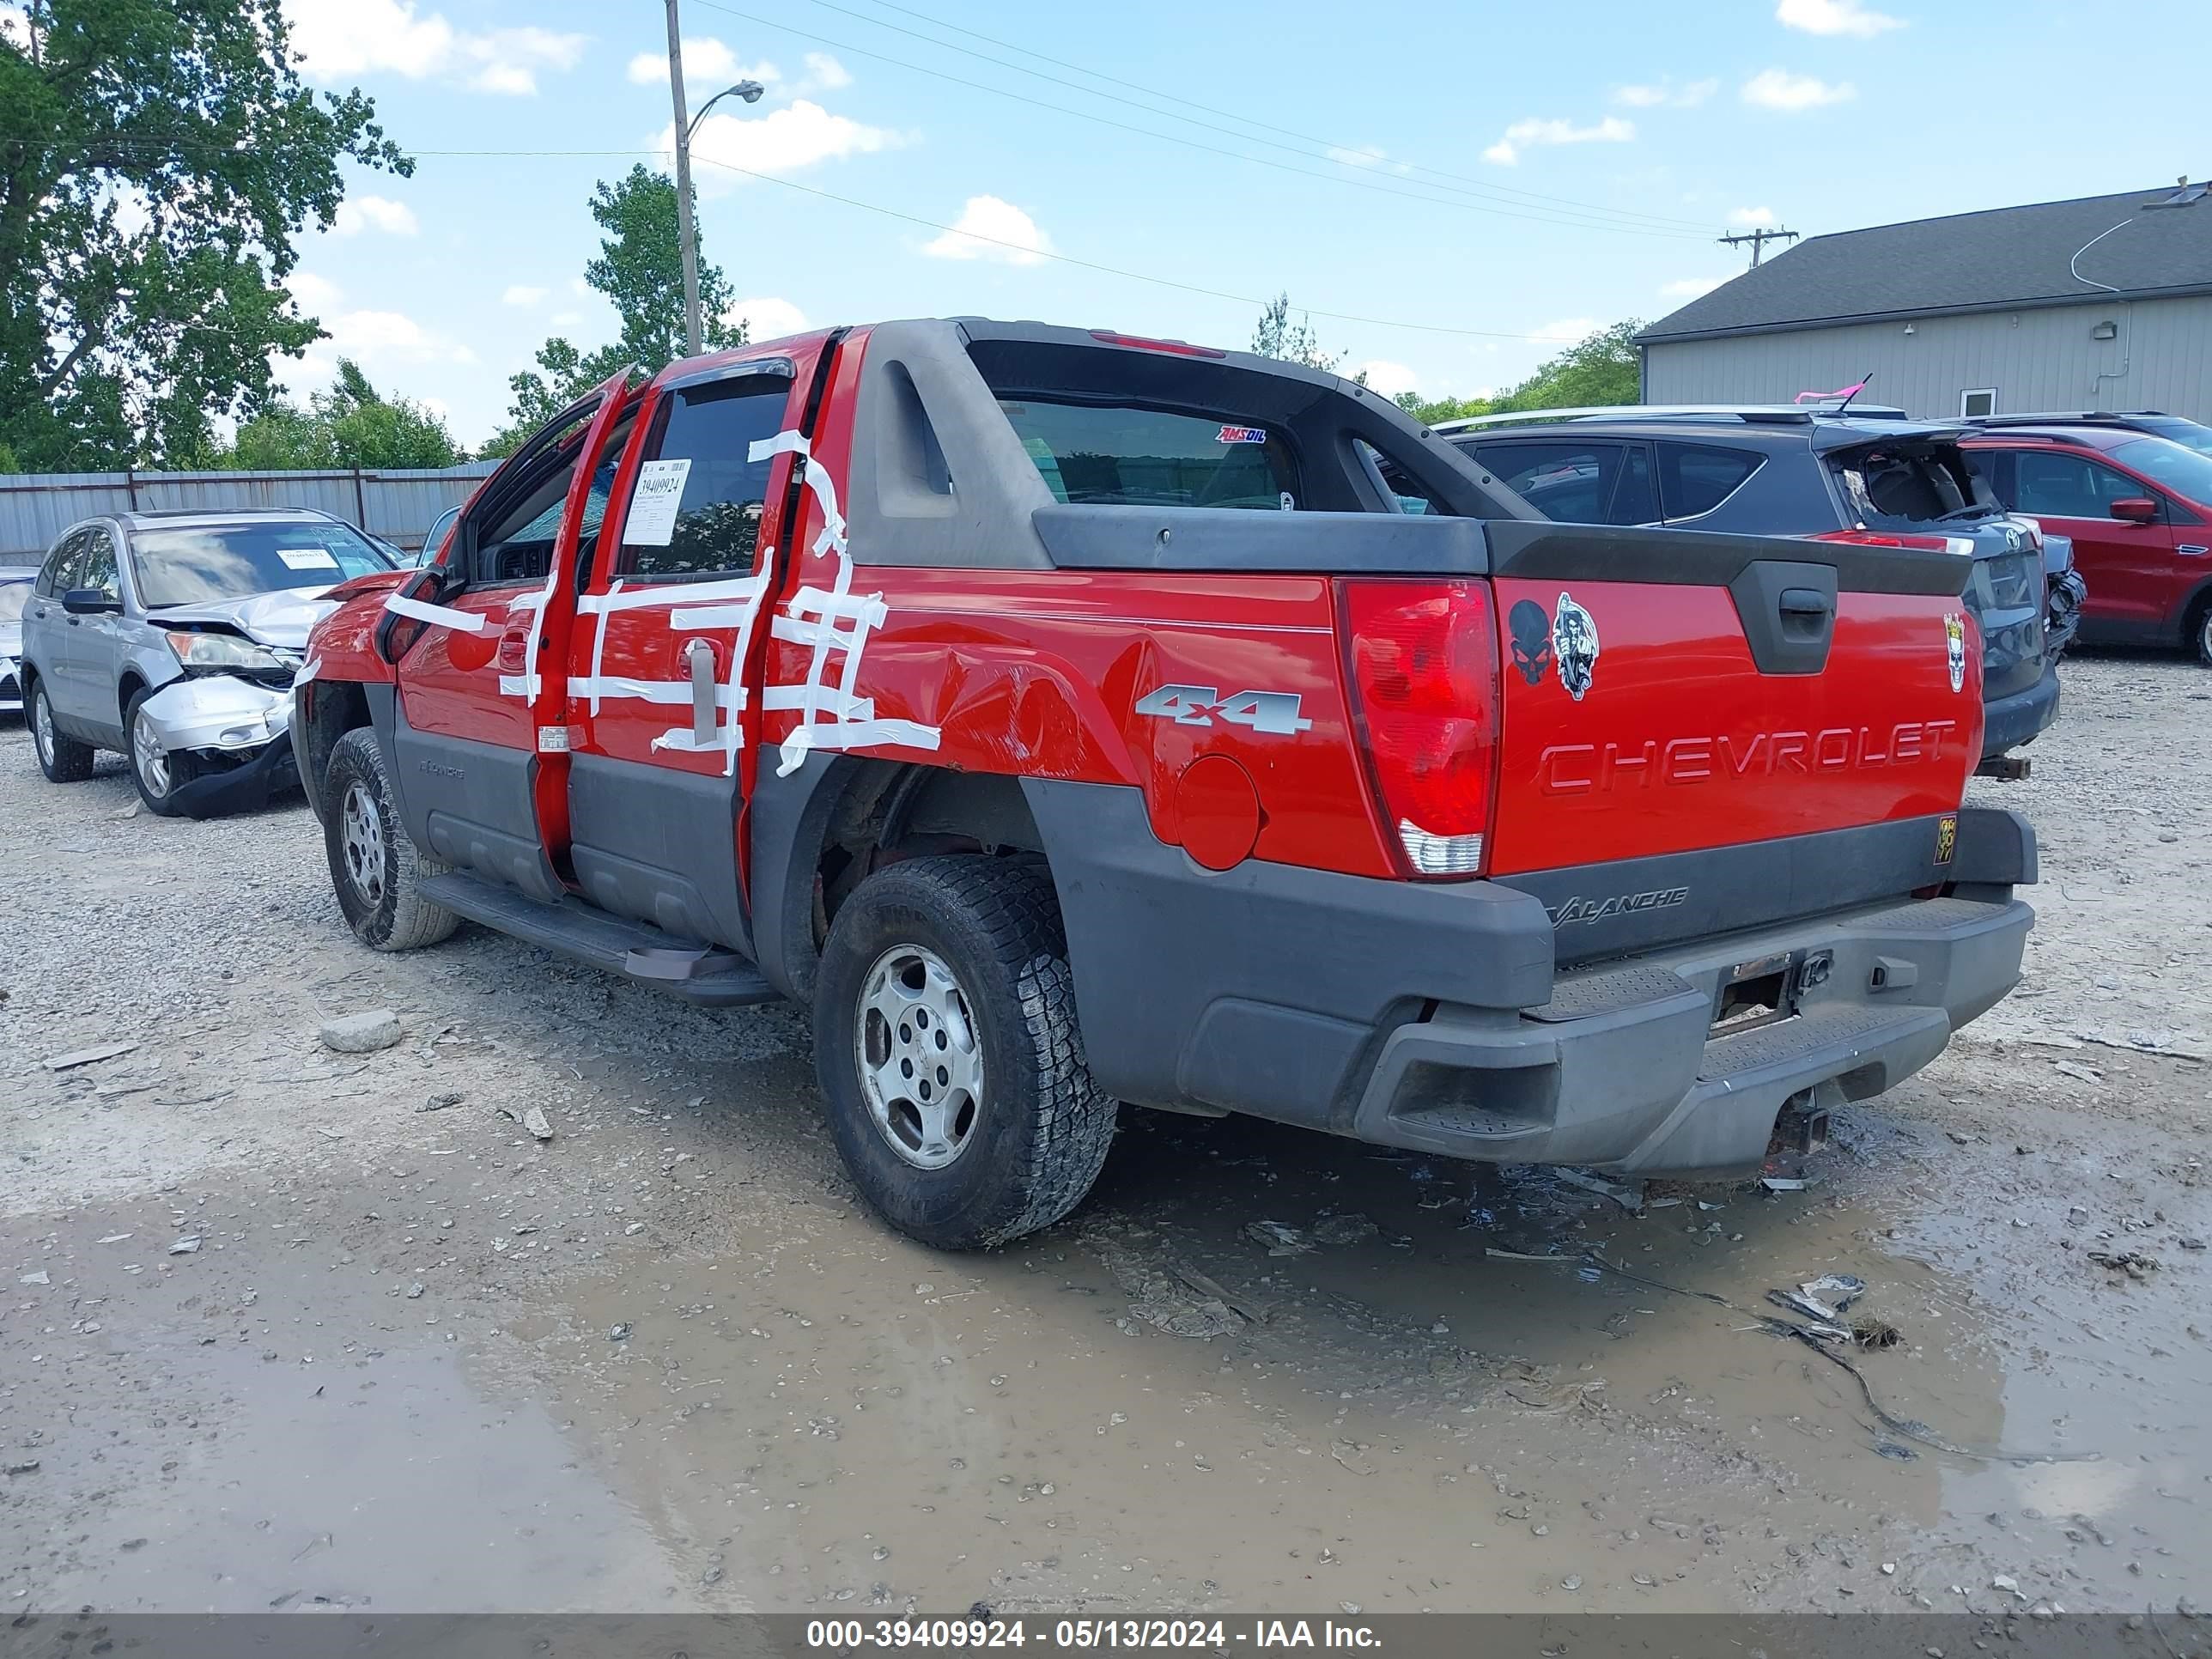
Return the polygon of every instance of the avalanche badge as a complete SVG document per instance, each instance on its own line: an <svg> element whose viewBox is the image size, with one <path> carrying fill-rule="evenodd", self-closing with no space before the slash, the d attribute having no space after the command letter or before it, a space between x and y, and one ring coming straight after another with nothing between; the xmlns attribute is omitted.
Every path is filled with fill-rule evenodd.
<svg viewBox="0 0 2212 1659"><path fill-rule="evenodd" d="M1591 688L1601 647L1593 617L1563 590L1555 609L1551 634L1551 645L1560 682L1574 700L1579 702Z"/></svg>
<svg viewBox="0 0 2212 1659"><path fill-rule="evenodd" d="M1956 612L1946 614L1944 619L1947 659L1951 689L1955 693L1961 691L1964 684L1966 657L1966 633L1963 616Z"/></svg>
<svg viewBox="0 0 2212 1659"><path fill-rule="evenodd" d="M1946 814L1940 818L1937 824L1935 863L1940 866L1951 864L1954 854L1959 821L1955 814Z"/></svg>

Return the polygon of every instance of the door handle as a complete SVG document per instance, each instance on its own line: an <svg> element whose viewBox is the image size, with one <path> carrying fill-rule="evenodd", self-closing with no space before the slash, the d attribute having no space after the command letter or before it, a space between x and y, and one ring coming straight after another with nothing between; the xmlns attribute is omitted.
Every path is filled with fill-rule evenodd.
<svg viewBox="0 0 2212 1659"><path fill-rule="evenodd" d="M707 640L696 638L686 642L683 651L691 691L692 734L695 744L701 747L713 746L717 736L718 724L716 717L717 677L714 647Z"/></svg>
<svg viewBox="0 0 2212 1659"><path fill-rule="evenodd" d="M1818 590L1807 588L1790 588L1783 591L1778 599L1778 607L1783 615L1824 617L1829 612L1829 602L1826 595Z"/></svg>

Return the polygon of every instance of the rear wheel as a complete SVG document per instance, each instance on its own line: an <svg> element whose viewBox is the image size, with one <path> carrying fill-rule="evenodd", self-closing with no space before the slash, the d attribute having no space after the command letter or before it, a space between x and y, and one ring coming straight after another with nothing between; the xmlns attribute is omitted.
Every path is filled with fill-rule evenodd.
<svg viewBox="0 0 2212 1659"><path fill-rule="evenodd" d="M165 750L151 721L143 712L144 705L154 694L151 690L142 690L132 697L126 714L127 755L135 784L145 809L157 815L172 816L178 811L173 800L178 789L204 774L204 765L190 752Z"/></svg>
<svg viewBox="0 0 2212 1659"><path fill-rule="evenodd" d="M339 739L329 762L321 798L329 803L329 816L324 826L327 859L341 912L357 937L377 950L393 951L418 948L447 939L458 926L459 917L422 896L419 884L427 877L444 873L448 866L420 854L397 817L380 746L372 729L356 727Z"/></svg>
<svg viewBox="0 0 2212 1659"><path fill-rule="evenodd" d="M33 681L29 714L34 750L43 775L53 782L82 781L92 776L95 751L93 747L70 737L57 726L43 678Z"/></svg>
<svg viewBox="0 0 2212 1659"><path fill-rule="evenodd" d="M2201 664L2212 668L2212 597L2200 602L2193 614L2188 641L2194 647Z"/></svg>
<svg viewBox="0 0 2212 1659"><path fill-rule="evenodd" d="M1083 1052L1065 940L1048 874L1035 862L963 856L906 860L869 876L840 908L823 951L814 1010L817 1068L835 1136L847 1167L871 1203L897 1228L937 1248L970 1250L1006 1242L1061 1219L1086 1195L1105 1160L1118 1109L1092 1082Z"/></svg>

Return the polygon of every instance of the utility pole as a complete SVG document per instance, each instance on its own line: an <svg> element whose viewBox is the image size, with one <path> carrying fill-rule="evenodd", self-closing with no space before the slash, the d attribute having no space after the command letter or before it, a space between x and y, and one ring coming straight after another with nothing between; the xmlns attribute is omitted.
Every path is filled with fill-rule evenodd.
<svg viewBox="0 0 2212 1659"><path fill-rule="evenodd" d="M1721 245L1734 246L1749 243L1753 250L1750 260L1750 268L1757 268L1761 262L1765 243L1769 240L1796 240L1800 234L1785 228L1758 228L1747 232L1727 234L1717 240ZM670 0L672 18L675 0Z"/></svg>
<svg viewBox="0 0 2212 1659"><path fill-rule="evenodd" d="M666 22L672 105L679 239L684 295L685 356L697 356L702 349L700 300L690 162L690 129L686 112L678 0L665 0Z"/></svg>

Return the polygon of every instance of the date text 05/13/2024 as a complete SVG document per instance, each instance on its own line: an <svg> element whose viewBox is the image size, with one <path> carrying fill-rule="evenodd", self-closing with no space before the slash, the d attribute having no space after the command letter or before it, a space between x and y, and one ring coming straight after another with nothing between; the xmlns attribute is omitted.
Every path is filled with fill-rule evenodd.
<svg viewBox="0 0 2212 1659"><path fill-rule="evenodd" d="M1234 1647L1378 1649L1382 1643L1371 1626L1328 1619L1054 1619L991 1618L809 1620L805 1637L807 1647L831 1651L856 1651L870 1649L1022 1649L1033 1643L1059 1650L1123 1649L1194 1649L1225 1651Z"/></svg>

